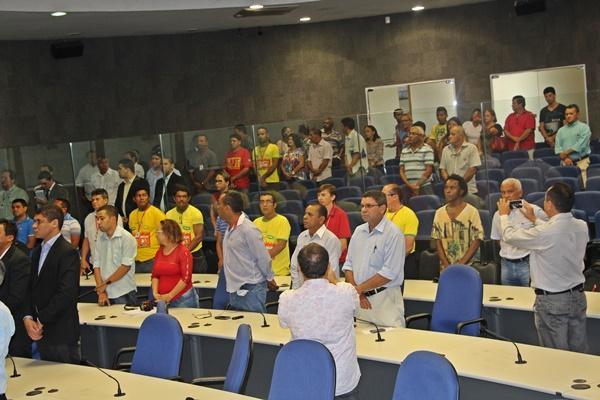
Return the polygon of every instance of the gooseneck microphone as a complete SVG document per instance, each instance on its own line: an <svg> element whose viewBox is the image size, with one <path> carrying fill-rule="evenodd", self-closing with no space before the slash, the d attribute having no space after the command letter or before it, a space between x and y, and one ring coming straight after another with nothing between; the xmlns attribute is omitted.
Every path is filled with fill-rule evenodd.
<svg viewBox="0 0 600 400"><path fill-rule="evenodd" d="M525 364L528 362L527 361L523 359L519 349L516 343L510 339L497 334L493 332L482 326L481 329L485 334L495 339L496 339L512 343L514 346L516 350L517 359L514 364Z"/></svg>
<svg viewBox="0 0 600 400"><path fill-rule="evenodd" d="M268 325L265 315L265 314L259 311L257 312L262 316L263 320L263 324L260 326L263 328L270 327L269 323Z"/></svg>
<svg viewBox="0 0 600 400"><path fill-rule="evenodd" d="M84 364L95 368L113 380L117 383L117 391L114 395L114 397L121 397L126 395L126 393L121 390L121 387L119 381L111 375L106 372L102 369L89 361L85 359L82 359L81 361L83 365Z"/></svg>
<svg viewBox="0 0 600 400"><path fill-rule="evenodd" d="M377 335L377 339L374 341L378 342L382 342L386 340L381 336L380 332L385 332L385 328L379 328L379 326L371 321L365 320L358 318L355 317L355 320L358 321L369 324L375 327L375 332L371 331L372 333L376 333Z"/></svg>
<svg viewBox="0 0 600 400"><path fill-rule="evenodd" d="M12 356L9 354L7 354L7 358L9 358L12 363L13 367L13 373L9 376L12 378L20 377L21 376L17 371L16 365L14 360Z"/></svg>
<svg viewBox="0 0 600 400"><path fill-rule="evenodd" d="M77 299L79 300L91 294L96 292L97 288L98 287L94 287L94 288L85 292L80 295L79 295ZM99 286L107 286L112 283L110 280L108 280L101 285Z"/></svg>

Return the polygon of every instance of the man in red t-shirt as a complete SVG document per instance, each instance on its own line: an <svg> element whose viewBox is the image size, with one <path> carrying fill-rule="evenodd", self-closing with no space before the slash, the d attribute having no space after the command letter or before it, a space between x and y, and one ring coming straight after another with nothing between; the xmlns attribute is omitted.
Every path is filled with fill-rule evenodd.
<svg viewBox="0 0 600 400"><path fill-rule="evenodd" d="M317 196L320 204L327 208L327 218L325 224L327 229L337 236L341 245L340 266L345 262L348 246L348 242L352 234L350 227L348 216L344 210L335 205L336 191L336 187L331 184L324 184L319 187Z"/></svg>
<svg viewBox="0 0 600 400"><path fill-rule="evenodd" d="M509 115L506 119L504 129L504 133L506 137L507 145L508 150L525 150L529 152L529 157L532 158L535 145L534 135L535 125L535 118L533 114L525 109L526 102L524 96L518 95L513 97L512 102L512 108L514 112Z"/></svg>
<svg viewBox="0 0 600 400"><path fill-rule="evenodd" d="M230 140L231 150L225 154L225 170L231 176L230 181L232 188L243 191L247 191L250 185L249 172L252 165L250 152L245 148L241 146L242 140L240 135L236 133L230 134Z"/></svg>

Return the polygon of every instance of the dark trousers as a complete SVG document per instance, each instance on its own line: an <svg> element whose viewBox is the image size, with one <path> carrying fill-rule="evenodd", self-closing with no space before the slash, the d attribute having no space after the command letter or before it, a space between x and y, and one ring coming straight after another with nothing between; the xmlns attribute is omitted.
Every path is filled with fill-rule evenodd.
<svg viewBox="0 0 600 400"><path fill-rule="evenodd" d="M407 255L405 259L404 270L404 279L419 279L419 269L417 261L417 252L414 252Z"/></svg>
<svg viewBox="0 0 600 400"><path fill-rule="evenodd" d="M58 362L62 363L79 364L81 363L80 347L78 343L72 344L48 344L41 341L37 343L39 351L42 360Z"/></svg>
<svg viewBox="0 0 600 400"><path fill-rule="evenodd" d="M358 386L356 388L349 392L338 396L335 396L334 400L358 400L359 398Z"/></svg>

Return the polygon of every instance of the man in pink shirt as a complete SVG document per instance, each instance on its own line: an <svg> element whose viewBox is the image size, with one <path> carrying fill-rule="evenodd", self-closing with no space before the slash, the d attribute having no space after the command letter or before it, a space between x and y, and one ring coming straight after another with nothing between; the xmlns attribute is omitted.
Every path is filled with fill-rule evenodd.
<svg viewBox="0 0 600 400"><path fill-rule="evenodd" d="M535 147L534 133L535 127L535 118L533 114L525 109L526 102L524 96L518 95L513 97L512 102L512 108L514 112L509 115L506 119L504 129L504 133L506 137L508 150L524 150L528 151L530 160L533 156L533 152Z"/></svg>

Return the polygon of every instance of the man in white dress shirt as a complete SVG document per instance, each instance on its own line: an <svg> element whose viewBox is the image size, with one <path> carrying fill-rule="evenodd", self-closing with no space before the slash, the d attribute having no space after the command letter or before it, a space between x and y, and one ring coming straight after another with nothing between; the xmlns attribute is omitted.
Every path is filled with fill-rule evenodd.
<svg viewBox="0 0 600 400"><path fill-rule="evenodd" d="M7 357L10 340L15 331L14 321L10 311L4 303L0 302L0 359L3 360ZM5 395L7 384L7 379L5 370L3 367L0 371L0 400L7 400Z"/></svg>
<svg viewBox="0 0 600 400"><path fill-rule="evenodd" d="M330 263L330 267L327 276L330 281L335 282L339 276L339 259L341 252L341 247L339 239L330 231L326 228L325 223L327 216L327 209L323 205L316 203L307 205L303 219L305 230L298 236L295 250L291 257L290 270L292 281L292 288L297 289L302 285L303 279L298 262L298 255L301 249L310 243L316 243L324 247L328 252Z"/></svg>
<svg viewBox="0 0 600 400"><path fill-rule="evenodd" d="M304 280L303 285L298 289L283 292L280 297L278 312L280 324L283 328L290 328L293 340L305 339L318 341L327 347L335 360L336 368L336 382L335 399L354 400L358 399L357 387L360 379L360 370L357 359L356 350L356 343L353 317L359 309L359 297L354 287L347 283L341 282L333 285L327 278L330 258L326 249L317 243L309 243L298 253L298 261Z"/></svg>
<svg viewBox="0 0 600 400"><path fill-rule="evenodd" d="M501 285L522 286L529 286L530 277L529 266L529 258L530 250L511 245L503 240L499 214L497 210L493 217L491 233L491 239L500 241L501 273ZM514 178L506 178L501 185L501 197L507 200L515 202L522 200L523 192L521 182ZM513 225L525 229L533 228L534 224L521 212L521 208L517 207L511 207L511 211L508 217ZM547 220L547 216L541 208L533 204L531 204L537 219Z"/></svg>
<svg viewBox="0 0 600 400"><path fill-rule="evenodd" d="M122 180L117 171L109 167L109 160L103 155L97 155L97 170L90 178L93 189L103 189L107 191L108 195L108 202L110 205L114 205L116 198L118 187Z"/></svg>
<svg viewBox="0 0 600 400"><path fill-rule="evenodd" d="M573 217L571 210L574 203L574 194L569 185L562 183L556 183L547 190L544 202L544 210L549 218L548 222L540 221L535 215L533 209L528 203L524 203L523 214L536 225L532 228L524 229L515 225L509 217L510 211L509 201L501 198L497 204L504 241L511 245L530 250L530 262L531 284L535 291L534 316L540 345L547 347L580 352L587 352L586 317L587 301L582 287L585 280L583 273L584 265L583 260L589 236L587 224Z"/></svg>

